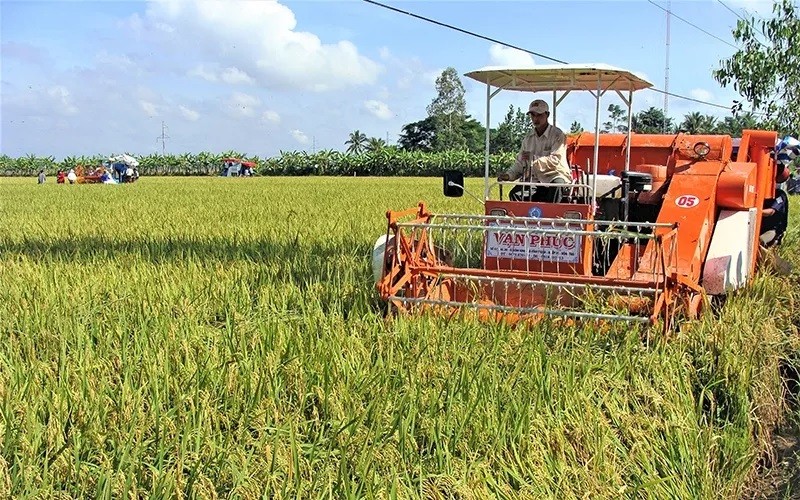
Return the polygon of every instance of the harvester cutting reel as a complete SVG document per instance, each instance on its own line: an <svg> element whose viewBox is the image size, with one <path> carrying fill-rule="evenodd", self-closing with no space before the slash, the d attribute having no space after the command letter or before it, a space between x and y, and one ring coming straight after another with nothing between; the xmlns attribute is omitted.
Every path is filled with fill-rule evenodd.
<svg viewBox="0 0 800 500"><path fill-rule="evenodd" d="M700 285L675 273L677 254L677 228L671 224L619 222L477 215L431 214L421 202L417 208L397 212L387 211L387 233L379 238L373 249L373 272L381 298L388 302L392 311L403 313L430 311L449 315L466 311L481 318L511 322L534 321L550 316L570 320L617 320L652 324L662 318L669 325L676 314L696 318L705 302L705 292Z"/></svg>

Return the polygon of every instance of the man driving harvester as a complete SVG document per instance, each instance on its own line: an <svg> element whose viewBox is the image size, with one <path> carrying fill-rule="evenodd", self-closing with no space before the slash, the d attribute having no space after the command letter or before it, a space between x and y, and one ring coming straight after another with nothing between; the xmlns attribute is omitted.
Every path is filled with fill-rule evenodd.
<svg viewBox="0 0 800 500"><path fill-rule="evenodd" d="M549 112L548 104L539 98L530 103L528 112L533 128L522 141L521 149L513 166L498 176L498 181L508 181L520 179L524 182L559 184L570 184L572 179L566 156L566 135L557 126L548 124ZM565 189L557 186L517 186L513 187L508 198L513 201L536 201L557 203L561 202Z"/></svg>

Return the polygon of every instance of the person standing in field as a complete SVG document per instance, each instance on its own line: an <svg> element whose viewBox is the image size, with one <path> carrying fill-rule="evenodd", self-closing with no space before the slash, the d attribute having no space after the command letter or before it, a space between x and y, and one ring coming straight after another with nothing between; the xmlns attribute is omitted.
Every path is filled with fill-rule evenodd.
<svg viewBox="0 0 800 500"><path fill-rule="evenodd" d="M548 124L549 112L549 107L547 103L539 98L530 103L528 114L534 127L523 140L517 159L512 167L498 176L498 181L507 181L522 178L522 182L532 182L558 184L569 184L573 181L566 157L566 135L557 126ZM509 198L513 201L522 201L526 198L536 201L559 203L564 195L563 189L557 186L544 186L536 187L533 193L526 196L523 191L523 186L515 186L509 194ZM526 186L524 191L531 189Z"/></svg>
<svg viewBox="0 0 800 500"><path fill-rule="evenodd" d="M74 169L75 168L71 168L67 174L67 178L70 184L74 184L77 179L77 176Z"/></svg>
<svg viewBox="0 0 800 500"><path fill-rule="evenodd" d="M767 248L780 244L788 225L788 196L783 190L777 189L774 198L765 200L764 207L762 211L762 218L760 240L762 245Z"/></svg>
<svg viewBox="0 0 800 500"><path fill-rule="evenodd" d="M44 169L43 169L39 171L38 178L38 184L44 184L46 181L46 177Z"/></svg>

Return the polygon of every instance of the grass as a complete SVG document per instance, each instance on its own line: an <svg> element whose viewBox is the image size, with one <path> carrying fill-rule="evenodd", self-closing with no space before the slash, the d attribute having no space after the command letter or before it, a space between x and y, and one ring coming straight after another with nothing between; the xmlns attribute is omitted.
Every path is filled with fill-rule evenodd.
<svg viewBox="0 0 800 500"><path fill-rule="evenodd" d="M429 317L383 319L372 285L369 256L375 239L385 231L385 212L428 200L434 212L479 212L473 199L443 199L440 179L285 178L215 179L144 178L137 184L121 186L35 184L31 179L0 179L0 495L24 498L62 497L409 498L536 498L603 497L712 498L741 496L758 471L759 458L770 451L770 433L784 415L778 363L799 347L793 331L798 298L795 279L759 276L749 289L733 294L718 314L686 325L669 339L623 326L603 332L545 323L527 329ZM797 225L787 234L785 255L798 246Z"/></svg>

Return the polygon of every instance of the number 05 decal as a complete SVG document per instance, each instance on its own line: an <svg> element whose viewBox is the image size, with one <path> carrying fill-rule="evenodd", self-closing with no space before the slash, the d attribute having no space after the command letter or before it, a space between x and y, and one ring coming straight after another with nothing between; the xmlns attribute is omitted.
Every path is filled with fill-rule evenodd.
<svg viewBox="0 0 800 500"><path fill-rule="evenodd" d="M699 198L695 196L691 195L682 195L676 198L675 203L678 207L685 208L690 208L695 206L699 204Z"/></svg>

